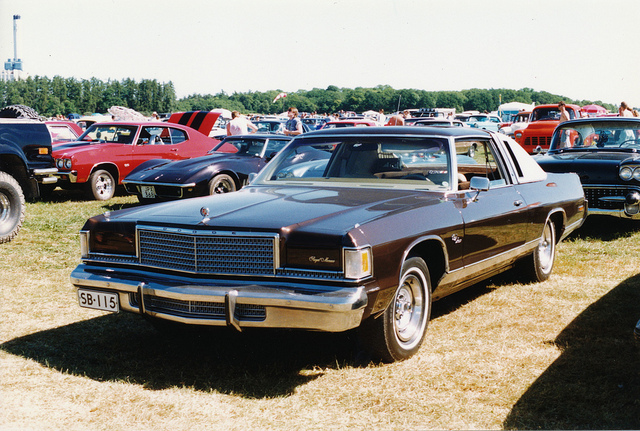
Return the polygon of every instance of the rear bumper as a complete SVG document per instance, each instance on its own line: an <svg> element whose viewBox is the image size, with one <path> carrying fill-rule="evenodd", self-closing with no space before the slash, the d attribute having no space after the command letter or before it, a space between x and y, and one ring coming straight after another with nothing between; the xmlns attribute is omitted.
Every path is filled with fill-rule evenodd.
<svg viewBox="0 0 640 431"><path fill-rule="evenodd" d="M119 268L115 271L82 263L71 273L71 282L76 287L118 293L120 310L193 325L232 326L239 330L246 327L287 328L339 332L351 329L360 325L368 301L364 287L335 287L299 285L274 282L253 283L249 281L201 279L197 282L180 278Z"/></svg>

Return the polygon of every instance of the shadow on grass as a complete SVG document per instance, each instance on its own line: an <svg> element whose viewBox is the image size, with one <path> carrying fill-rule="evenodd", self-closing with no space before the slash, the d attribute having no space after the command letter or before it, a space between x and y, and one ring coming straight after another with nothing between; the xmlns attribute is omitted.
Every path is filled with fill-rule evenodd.
<svg viewBox="0 0 640 431"><path fill-rule="evenodd" d="M64 189L58 188L44 196L42 196L40 200L47 203L80 202L86 202L95 200L86 188L84 184L83 184L76 187L68 189ZM105 211L114 211L119 209L128 208L141 205L136 201L135 203L115 204L114 205L113 200L103 201ZM123 186L118 186L114 195L114 197L127 197L131 196L126 191Z"/></svg>
<svg viewBox="0 0 640 431"><path fill-rule="evenodd" d="M188 387L201 391L213 391L253 398L267 398L291 395L296 388L322 375L321 367L336 368L352 366L358 363L355 336L352 332L336 334L289 331L257 331L240 333L222 328L204 331L182 330L179 337L171 337L157 331L146 321L139 316L124 313L104 316L17 338L0 345L1 349L9 353L31 359L60 372L89 377L98 381L123 381L157 390L173 387Z"/></svg>
<svg viewBox="0 0 640 431"><path fill-rule="evenodd" d="M640 274L626 280L589 307L564 329L552 343L561 348L561 355L529 388L514 406L504 423L504 428L515 429L640 429L640 347L634 340L633 329L640 316Z"/></svg>
<svg viewBox="0 0 640 431"><path fill-rule="evenodd" d="M571 234L567 239L593 239L605 241L614 241L620 238L629 237L640 231L640 221L624 219L620 219L608 216L598 216L591 215L585 221L582 227Z"/></svg>

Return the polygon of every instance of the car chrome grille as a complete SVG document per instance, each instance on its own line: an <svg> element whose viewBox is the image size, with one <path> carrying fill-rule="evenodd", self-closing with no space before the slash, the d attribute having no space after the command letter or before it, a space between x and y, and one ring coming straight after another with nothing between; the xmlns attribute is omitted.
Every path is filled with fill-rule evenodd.
<svg viewBox="0 0 640 431"><path fill-rule="evenodd" d="M535 146L533 147L541 146L541 147L550 145L551 137L537 137L533 136L535 137L526 137L524 143L524 145Z"/></svg>
<svg viewBox="0 0 640 431"><path fill-rule="evenodd" d="M588 207L595 209L622 209L624 206L624 201L618 201L620 202L602 200L601 198L614 197L623 197L627 195L629 191L628 189L618 187L610 188L598 188L584 187L585 198L588 200Z"/></svg>
<svg viewBox="0 0 640 431"><path fill-rule="evenodd" d="M227 232L191 231L186 231L179 229L166 229L160 230L142 228L138 229L140 263L152 267L201 274L240 275L273 275L277 264L277 234L258 235L256 234L244 235Z"/></svg>
<svg viewBox="0 0 640 431"><path fill-rule="evenodd" d="M225 320L225 306L224 302L193 301L165 298L153 295L144 295L144 300L145 310L152 312L183 317L219 320ZM263 321L266 317L266 308L260 305L242 304L238 304L235 309L235 318L242 321ZM130 293L129 298L131 306L139 307L140 303L138 293Z"/></svg>

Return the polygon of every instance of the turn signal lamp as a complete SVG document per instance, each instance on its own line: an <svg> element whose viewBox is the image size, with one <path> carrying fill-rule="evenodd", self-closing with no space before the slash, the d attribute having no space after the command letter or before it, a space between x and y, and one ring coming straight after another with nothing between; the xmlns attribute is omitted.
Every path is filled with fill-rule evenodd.
<svg viewBox="0 0 640 431"><path fill-rule="evenodd" d="M370 247L366 247L359 249L345 249L345 278L350 279L359 279L373 275L372 274L372 256Z"/></svg>

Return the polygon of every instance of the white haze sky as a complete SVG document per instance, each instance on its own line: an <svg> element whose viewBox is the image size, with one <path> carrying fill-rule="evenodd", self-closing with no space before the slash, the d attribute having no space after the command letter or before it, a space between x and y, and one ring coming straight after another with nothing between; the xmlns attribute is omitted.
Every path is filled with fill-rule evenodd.
<svg viewBox="0 0 640 431"><path fill-rule="evenodd" d="M109 80L154 79L162 83L173 81L179 99L187 95L279 90L290 92L335 86L350 88L388 85L396 89L418 89L431 91L502 88L518 90L526 87L581 100L599 100L617 105L623 101L640 108L640 47L638 31L640 0L448 0L186 0L0 0L0 58L3 62L13 57L13 14L22 15L18 23L17 49L27 74L37 76Z"/></svg>

